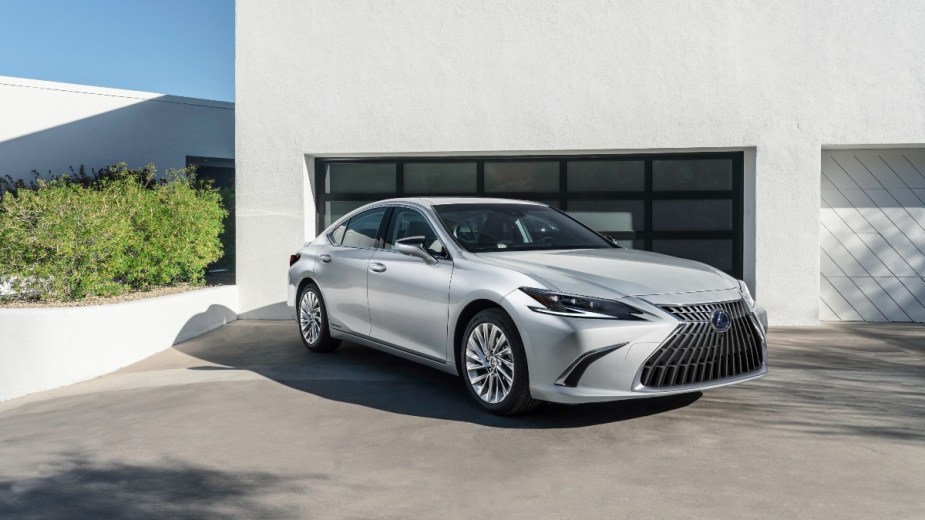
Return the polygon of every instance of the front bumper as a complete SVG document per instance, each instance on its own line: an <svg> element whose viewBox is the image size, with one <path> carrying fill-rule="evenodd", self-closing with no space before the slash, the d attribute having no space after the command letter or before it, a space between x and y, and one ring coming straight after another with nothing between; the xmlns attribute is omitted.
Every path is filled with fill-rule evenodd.
<svg viewBox="0 0 925 520"><path fill-rule="evenodd" d="M761 377L767 373L767 347L764 338L766 319L763 309L757 308L751 313L758 330L762 362L756 370L734 376L699 383L658 388L645 387L639 384L640 373L646 362L677 329L682 321L660 307L664 305L723 302L741 299L739 291L729 290L675 295L658 295L624 300L646 313L646 321L630 321L563 317L535 312L528 308L536 302L519 290L509 294L502 303L517 326L522 338L527 356L531 391L534 398L547 401L573 404L686 393L729 385ZM573 373L568 385L565 380L577 363L586 358L595 358L583 366L577 379Z"/></svg>

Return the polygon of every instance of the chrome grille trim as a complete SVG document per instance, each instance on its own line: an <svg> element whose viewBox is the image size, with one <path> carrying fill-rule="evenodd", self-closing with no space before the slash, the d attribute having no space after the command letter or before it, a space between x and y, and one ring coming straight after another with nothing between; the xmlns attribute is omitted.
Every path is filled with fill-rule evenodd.
<svg viewBox="0 0 925 520"><path fill-rule="evenodd" d="M764 367L763 336L757 323L746 304L741 300L689 305L664 305L659 307L679 320L679 325L648 358L641 369L637 379L640 389L670 389L708 384L733 379L746 378ZM717 332L710 323L712 312L723 309L731 318L731 327L725 332Z"/></svg>

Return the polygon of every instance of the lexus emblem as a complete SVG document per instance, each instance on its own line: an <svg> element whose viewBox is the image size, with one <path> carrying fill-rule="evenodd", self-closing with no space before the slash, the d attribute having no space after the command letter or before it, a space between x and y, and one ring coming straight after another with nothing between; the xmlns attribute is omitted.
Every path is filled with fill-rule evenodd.
<svg viewBox="0 0 925 520"><path fill-rule="evenodd" d="M712 328L720 333L725 332L731 327L731 320L729 314L723 310L719 309L713 312L710 321Z"/></svg>

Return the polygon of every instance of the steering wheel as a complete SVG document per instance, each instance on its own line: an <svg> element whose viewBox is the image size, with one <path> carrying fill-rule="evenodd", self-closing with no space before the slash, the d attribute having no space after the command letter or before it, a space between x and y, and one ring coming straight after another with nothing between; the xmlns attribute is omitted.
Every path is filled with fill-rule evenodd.
<svg viewBox="0 0 925 520"><path fill-rule="evenodd" d="M551 244L555 242L555 237L550 236L546 236L534 242L536 244Z"/></svg>
<svg viewBox="0 0 925 520"><path fill-rule="evenodd" d="M453 235L462 242L473 244L477 241L472 230L470 226L466 223L462 223L457 225L453 229Z"/></svg>

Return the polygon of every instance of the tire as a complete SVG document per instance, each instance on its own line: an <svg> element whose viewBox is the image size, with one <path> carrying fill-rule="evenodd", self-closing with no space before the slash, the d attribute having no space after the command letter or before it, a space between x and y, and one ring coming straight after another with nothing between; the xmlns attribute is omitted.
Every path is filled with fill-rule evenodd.
<svg viewBox="0 0 925 520"><path fill-rule="evenodd" d="M485 410L498 415L516 415L528 412L540 405L541 401L531 398L526 356L518 331L509 316L501 309L493 308L481 311L471 319L463 335L458 361L464 385L475 402Z"/></svg>
<svg viewBox="0 0 925 520"><path fill-rule="evenodd" d="M311 352L320 353L334 352L342 341L331 338L326 309L323 298L319 289L314 283L308 283L303 288L299 295L297 302L297 320L300 332L300 336L305 347Z"/></svg>

